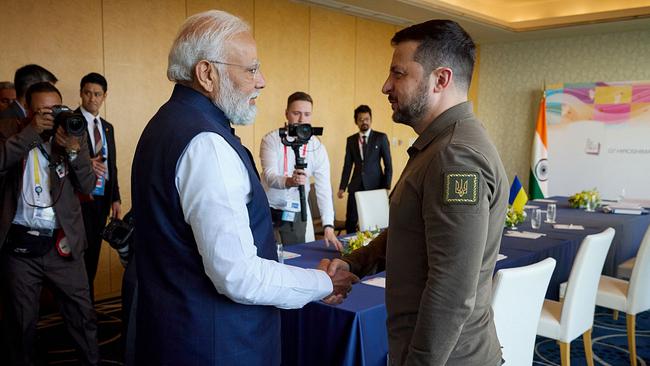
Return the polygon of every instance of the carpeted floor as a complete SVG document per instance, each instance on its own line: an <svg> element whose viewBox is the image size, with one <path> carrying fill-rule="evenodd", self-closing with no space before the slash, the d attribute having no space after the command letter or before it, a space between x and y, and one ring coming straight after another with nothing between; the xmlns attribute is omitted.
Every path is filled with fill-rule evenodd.
<svg viewBox="0 0 650 366"><path fill-rule="evenodd" d="M595 365L616 366L629 365L629 354L627 344L625 313L620 313L617 321L613 320L611 309L597 308L594 320L594 325L592 335L592 340ZM637 361L639 366L645 366L650 364L650 310L637 315L636 324ZM547 338L537 337L535 351L534 366L542 365L547 366L560 365L560 354L559 347L555 341ZM582 337L571 342L571 366L577 366L586 365Z"/></svg>
<svg viewBox="0 0 650 366"><path fill-rule="evenodd" d="M618 366L629 365L625 324L625 314L620 315L618 321L613 321L611 310L597 308L592 338L593 342L594 360L596 365ZM39 354L42 364L53 365L78 365L76 354L61 318L57 313L43 317L39 324L39 334L38 338ZM122 365L123 361L121 340L120 336L121 330L121 309L120 298L101 301L96 305L99 322L99 337L102 365ZM644 366L650 364L650 311L637 315L637 340L638 366ZM535 352L534 365L554 366L560 364L559 348L554 340L538 337ZM571 364L575 366L586 365L581 338L571 342Z"/></svg>

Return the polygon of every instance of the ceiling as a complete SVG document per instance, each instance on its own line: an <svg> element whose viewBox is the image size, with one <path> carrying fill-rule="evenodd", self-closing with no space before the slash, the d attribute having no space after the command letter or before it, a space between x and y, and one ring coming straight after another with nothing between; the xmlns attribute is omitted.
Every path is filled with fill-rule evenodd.
<svg viewBox="0 0 650 366"><path fill-rule="evenodd" d="M491 43L533 39L566 37L590 34L606 33L650 29L650 0L294 0L294 1L323 7L362 17L405 26L437 18L451 19L460 23L472 36L477 43Z"/></svg>

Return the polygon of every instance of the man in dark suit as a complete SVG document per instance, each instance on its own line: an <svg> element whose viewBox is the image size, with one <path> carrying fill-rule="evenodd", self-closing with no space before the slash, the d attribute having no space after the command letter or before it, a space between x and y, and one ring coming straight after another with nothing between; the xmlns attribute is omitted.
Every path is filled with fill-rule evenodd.
<svg viewBox="0 0 650 366"><path fill-rule="evenodd" d="M107 81L102 75L93 72L88 74L81 79L80 86L80 96L82 103L77 112L82 114L87 122L87 133L88 149L94 171L97 177L96 185L91 195L82 200L82 209L88 245L85 255L85 260L91 295L94 300L94 288L93 283L97 270L102 242L101 232L105 227L108 215L112 212L112 217L120 218L121 207L116 160L116 152L113 125L99 116L100 109L107 95Z"/></svg>
<svg viewBox="0 0 650 366"><path fill-rule="evenodd" d="M36 64L30 64L21 67L15 71L14 82L16 97L14 101L4 110L0 112L0 120L9 119L19 119L21 120L27 117L27 107L25 96L26 92L31 85L40 82L48 82L54 85L58 80L55 75L46 69Z"/></svg>
<svg viewBox="0 0 650 366"><path fill-rule="evenodd" d="M354 110L355 123L359 129L359 133L352 135L347 138L345 159L338 194L341 200L347 187L348 195L345 226L348 233L352 233L356 231L358 216L354 192L384 188L390 189L392 177L392 166L389 143L387 135L381 132L371 130L372 120L371 108L366 105L361 105ZM384 168L379 164L382 159ZM351 169L353 173L350 181Z"/></svg>
<svg viewBox="0 0 650 366"><path fill-rule="evenodd" d="M60 92L50 82L41 82L31 86L25 95L29 118L0 125L0 174L5 178L0 193L2 208L0 215L1 270L7 308L12 356L11 364L30 365L34 364L34 347L39 309L39 298L43 282L48 282L55 288L68 329L80 351L82 365L95 365L99 362L96 317L91 302L83 258L86 242L80 205L77 193L88 194L94 187L95 177L83 137L70 136L61 125L56 130L51 107L62 104Z"/></svg>

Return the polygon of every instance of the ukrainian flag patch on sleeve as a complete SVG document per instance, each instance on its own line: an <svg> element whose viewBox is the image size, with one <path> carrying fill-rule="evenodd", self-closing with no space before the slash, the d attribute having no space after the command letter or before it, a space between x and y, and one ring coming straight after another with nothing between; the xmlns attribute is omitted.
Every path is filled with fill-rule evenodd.
<svg viewBox="0 0 650 366"><path fill-rule="evenodd" d="M443 202L448 205L476 205L479 201L479 174L476 172L447 172L444 176Z"/></svg>

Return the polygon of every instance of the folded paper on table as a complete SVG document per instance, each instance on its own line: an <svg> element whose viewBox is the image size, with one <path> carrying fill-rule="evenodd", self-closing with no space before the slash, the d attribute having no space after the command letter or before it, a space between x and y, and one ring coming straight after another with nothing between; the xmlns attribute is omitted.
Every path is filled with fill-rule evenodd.
<svg viewBox="0 0 650 366"><path fill-rule="evenodd" d="M384 288L385 288L385 277L375 277L367 280L363 281L361 282L368 285Z"/></svg>
<svg viewBox="0 0 650 366"><path fill-rule="evenodd" d="M508 256L499 253L497 259L497 261L499 261L503 259L506 259L507 257Z"/></svg>
<svg viewBox="0 0 650 366"><path fill-rule="evenodd" d="M301 254L296 253L287 251L283 251L283 259L286 260L296 258L301 256Z"/></svg>
<svg viewBox="0 0 650 366"><path fill-rule="evenodd" d="M582 225L564 224L557 224L553 225L554 229L573 230L584 230L584 228Z"/></svg>
<svg viewBox="0 0 650 366"><path fill-rule="evenodd" d="M534 232L522 231L523 232L508 230L504 235L506 236L519 238L532 239L537 239L541 237L546 235L547 234Z"/></svg>

